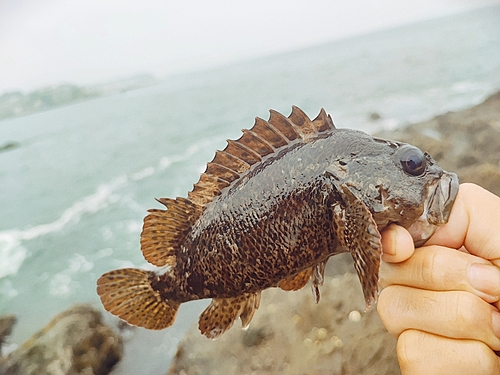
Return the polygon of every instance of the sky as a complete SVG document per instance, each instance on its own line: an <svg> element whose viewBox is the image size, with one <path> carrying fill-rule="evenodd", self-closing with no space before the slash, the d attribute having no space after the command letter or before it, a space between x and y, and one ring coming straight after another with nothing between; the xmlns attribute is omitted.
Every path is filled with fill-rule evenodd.
<svg viewBox="0 0 500 375"><path fill-rule="evenodd" d="M500 0L421 0L417 1L381 0L145 0L0 0L0 93L18 90L25 92L45 86L66 83L89 85L149 72L160 79L175 74L225 65L233 62L301 48L396 26L464 11L472 8L500 2Z"/></svg>

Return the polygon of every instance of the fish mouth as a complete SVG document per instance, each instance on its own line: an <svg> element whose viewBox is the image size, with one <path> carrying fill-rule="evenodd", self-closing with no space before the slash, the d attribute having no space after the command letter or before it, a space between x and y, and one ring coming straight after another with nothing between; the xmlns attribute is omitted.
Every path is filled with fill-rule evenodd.
<svg viewBox="0 0 500 375"><path fill-rule="evenodd" d="M435 188L433 193L428 201L429 203L427 211L428 211L428 221L430 224L439 225L445 224L449 218L453 204L457 195L459 187L459 181L457 175L454 173L446 173L441 178Z"/></svg>
<svg viewBox="0 0 500 375"><path fill-rule="evenodd" d="M458 193L459 185L458 176L454 173L444 172L440 179L436 180L429 185L427 198L424 203L424 211L421 217L408 228L408 230L412 236L416 247L423 245L432 235L436 231L438 227L444 224L448 221L454 201Z"/></svg>

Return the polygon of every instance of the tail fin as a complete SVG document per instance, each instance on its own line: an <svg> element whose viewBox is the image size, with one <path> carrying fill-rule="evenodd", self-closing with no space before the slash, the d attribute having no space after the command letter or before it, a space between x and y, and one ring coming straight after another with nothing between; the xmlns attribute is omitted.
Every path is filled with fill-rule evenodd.
<svg viewBox="0 0 500 375"><path fill-rule="evenodd" d="M106 310L131 324L149 329L156 330L163 329L172 325L175 319L180 303L175 301L166 300L161 297L160 293L151 286L151 280L155 275L153 272L130 268L111 271L101 276L97 282L97 292Z"/></svg>

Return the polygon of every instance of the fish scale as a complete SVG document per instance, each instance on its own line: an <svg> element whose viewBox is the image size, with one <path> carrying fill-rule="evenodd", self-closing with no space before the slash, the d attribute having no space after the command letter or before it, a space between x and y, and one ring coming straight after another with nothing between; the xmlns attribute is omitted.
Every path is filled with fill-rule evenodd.
<svg viewBox="0 0 500 375"><path fill-rule="evenodd" d="M392 223L402 225L410 231L416 244L421 244L441 225L446 222L458 190L458 180L455 174L443 171L430 156L408 144L374 138L362 132L337 128L323 109L313 121L297 106L288 117L271 110L269 121L257 118L253 127L236 140L228 140L227 148L217 153L186 198L163 198L158 200L167 209L151 209L145 219L141 239L141 249L146 260L156 266L168 268L156 272L133 269L114 270L102 275L97 282L97 290L105 309L132 324L151 329L163 329L173 324L180 303L211 297L212 301L199 317L200 332L210 338L216 338L227 331L239 317L244 328L248 325L260 303L261 290L271 287L279 287L285 291L302 289L311 279L315 301L319 302L325 266L329 258L339 253L350 252L361 283L367 307L376 301L381 253L380 231Z"/></svg>

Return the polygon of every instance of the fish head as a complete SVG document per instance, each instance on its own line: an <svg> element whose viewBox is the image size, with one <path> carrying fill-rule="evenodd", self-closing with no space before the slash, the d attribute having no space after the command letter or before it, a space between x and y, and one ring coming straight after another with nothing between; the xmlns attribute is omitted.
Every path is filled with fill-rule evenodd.
<svg viewBox="0 0 500 375"><path fill-rule="evenodd" d="M459 181L456 174L443 170L429 154L423 153L417 147L401 143L394 155L396 166L399 162L402 173L400 173L406 182L404 183L412 193L414 198L420 196L420 204L412 207L418 207L414 214L394 223L403 224L410 233L416 246L421 246L429 239L439 226L443 225L448 221L452 207L458 192L459 186ZM399 201L405 201L404 193ZM416 214L421 212L420 216L415 218ZM409 189L411 184L412 190ZM407 204L411 204L409 200Z"/></svg>
<svg viewBox="0 0 500 375"><path fill-rule="evenodd" d="M344 181L365 204L372 214L379 231L393 223L403 226L410 232L416 246L422 245L426 240L430 238L437 228L447 222L458 191L459 182L456 174L444 171L430 155L416 147L409 144L368 137L362 143L362 147L355 148L351 155L355 154L348 165L349 173Z"/></svg>

